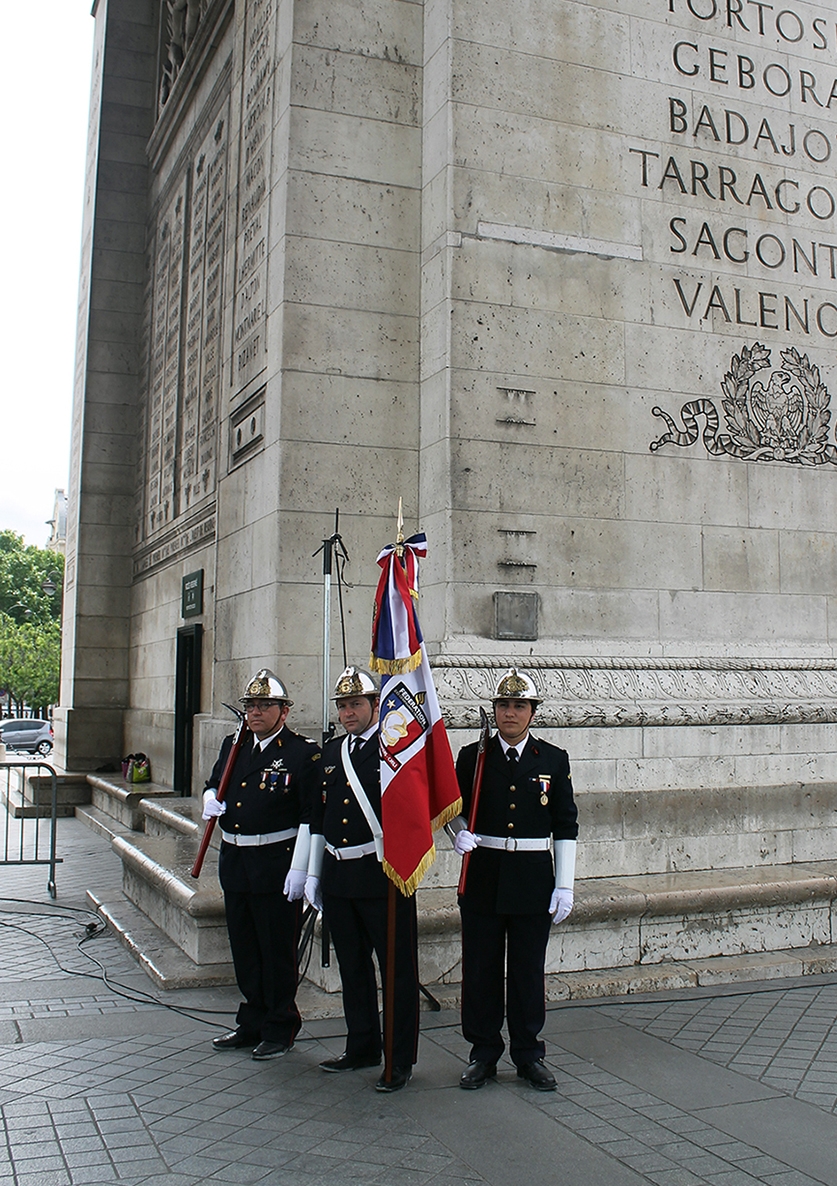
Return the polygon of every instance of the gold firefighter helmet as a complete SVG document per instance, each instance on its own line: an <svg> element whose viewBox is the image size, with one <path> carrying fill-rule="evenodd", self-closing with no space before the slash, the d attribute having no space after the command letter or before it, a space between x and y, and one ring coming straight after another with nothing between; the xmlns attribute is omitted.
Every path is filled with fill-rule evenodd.
<svg viewBox="0 0 837 1186"><path fill-rule="evenodd" d="M271 670L264 668L258 671L247 684L244 694L240 699L240 703L245 705L252 701L262 701L280 703L289 707L293 704L283 683Z"/></svg>
<svg viewBox="0 0 837 1186"><path fill-rule="evenodd" d="M374 679L368 671L353 665L348 665L338 678L332 699L336 700L350 697L361 696L378 697L379 690Z"/></svg>
<svg viewBox="0 0 837 1186"><path fill-rule="evenodd" d="M512 699L529 700L536 706L541 703L541 699L531 678L524 672L519 672L516 668L512 668L501 676L491 700Z"/></svg>

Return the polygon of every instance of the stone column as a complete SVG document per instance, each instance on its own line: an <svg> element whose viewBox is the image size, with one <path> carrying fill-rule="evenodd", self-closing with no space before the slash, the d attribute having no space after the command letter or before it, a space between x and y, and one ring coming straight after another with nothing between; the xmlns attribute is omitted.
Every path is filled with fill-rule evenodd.
<svg viewBox="0 0 837 1186"><path fill-rule="evenodd" d="M94 7L96 30L84 207L67 539L61 701L55 715L57 765L75 770L118 760L122 747L122 713L128 702L131 590L131 557L135 487L138 346L143 300L148 175L145 149L154 120L158 6L150 0L100 0Z"/></svg>

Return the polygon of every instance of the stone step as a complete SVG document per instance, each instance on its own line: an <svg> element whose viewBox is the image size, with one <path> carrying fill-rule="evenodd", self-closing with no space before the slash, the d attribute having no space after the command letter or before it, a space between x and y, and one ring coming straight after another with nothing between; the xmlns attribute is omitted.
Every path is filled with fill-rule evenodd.
<svg viewBox="0 0 837 1186"><path fill-rule="evenodd" d="M123 892L137 906L197 964L223 963L229 958L223 895L217 878L217 861L209 857L198 880L189 875L197 852L197 841L191 836L174 833L156 836L135 832L129 835L115 836L111 846L123 862Z"/></svg>
<svg viewBox="0 0 837 1186"><path fill-rule="evenodd" d="M811 948L671 962L653 966L550 973L546 976L547 1000L553 1002L631 996L837 973L837 944ZM197 966L134 905L125 899L115 903L104 903L88 892L87 899L159 988L175 989L235 984L231 962ZM300 984L298 1001L304 1019L324 1018L342 1015L342 1002L336 977L330 992L308 977ZM460 1003L460 983L430 983L423 962L419 964L423 980L429 985L428 991L443 1008L458 1008ZM319 936L315 936L314 961L319 961ZM430 1008L429 1002L422 996L422 1008Z"/></svg>
<svg viewBox="0 0 837 1186"><path fill-rule="evenodd" d="M150 782L146 783L130 783L113 775L87 774L87 781L91 789L92 804L100 811L111 816L126 828L139 832L144 828L145 816L140 804L144 800L153 800L159 798L172 798L175 794L172 788Z"/></svg>
<svg viewBox="0 0 837 1186"><path fill-rule="evenodd" d="M577 883L576 904L567 925L553 929L548 953L547 972L637 967L779 951L815 949L837 941L833 918L837 889L837 861L583 880Z"/></svg>
<svg viewBox="0 0 837 1186"><path fill-rule="evenodd" d="M145 816L144 829L147 834L160 836L174 833L192 838L196 843L196 848L202 838L207 822L201 818L202 804L200 800L193 797L182 797L170 796L151 799L147 798L142 801L142 810ZM212 832L211 846L217 850L220 844L220 829L216 824Z"/></svg>
<svg viewBox="0 0 837 1186"><path fill-rule="evenodd" d="M235 984L235 978L230 958L213 963L198 965L141 910L125 897L115 901L102 901L94 893L87 891L88 902L156 984L163 989L193 988Z"/></svg>
<svg viewBox="0 0 837 1186"><path fill-rule="evenodd" d="M761 952L679 961L667 961L661 964L572 972L550 972L546 977L548 1001L579 1000L669 992L692 988L703 988L830 974L837 972L837 944L806 948Z"/></svg>
<svg viewBox="0 0 837 1186"><path fill-rule="evenodd" d="M6 768L4 777L0 778L0 803L16 818L49 818L51 814L51 775L43 771L43 766L28 764ZM78 804L90 803L91 793L85 775L56 771L56 817L72 817Z"/></svg>
<svg viewBox="0 0 837 1186"><path fill-rule="evenodd" d="M586 978L633 977L641 984L672 980L694 983L694 973L680 966L727 957L762 959L776 952L796 951L815 966L817 953L837 940L833 916L837 890L837 861L805 864L577 880L574 909L568 921L551 931L546 968L549 978L576 975ZM422 963L429 982L456 983L461 977L461 955L459 947L459 918L453 889L419 890L419 927Z"/></svg>
<svg viewBox="0 0 837 1186"><path fill-rule="evenodd" d="M76 807L74 815L90 829L109 841L118 835L130 835L130 830L122 825L113 817L90 804Z"/></svg>
<svg viewBox="0 0 837 1186"><path fill-rule="evenodd" d="M716 961L723 961L723 977L738 965L744 976L806 975L814 969L829 970L834 932L832 916L837 894L837 860L793 864L582 879L576 883L575 908L567 923L552 929L546 967L550 995L555 997L653 991L711 983ZM183 971L153 973L160 982L200 977L203 966L211 978L229 959L223 899L218 881L216 855L208 854L199 882L189 876L203 829L199 801L169 796L142 801L146 832L111 829L112 845L123 862L123 887L126 897L190 962ZM418 891L420 958L424 982L442 988L456 984L461 978L460 923L454 888L430 883ZM337 988L336 968L321 968L318 944L307 975L326 992ZM148 932L152 951L161 950L159 936ZM108 825L86 809L91 823L101 829ZM118 903L106 906L116 916Z"/></svg>

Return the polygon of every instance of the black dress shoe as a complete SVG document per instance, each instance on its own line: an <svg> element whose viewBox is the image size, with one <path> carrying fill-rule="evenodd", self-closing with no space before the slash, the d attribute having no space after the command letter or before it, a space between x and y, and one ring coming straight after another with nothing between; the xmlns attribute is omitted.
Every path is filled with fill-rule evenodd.
<svg viewBox="0 0 837 1186"><path fill-rule="evenodd" d="M320 1069L326 1072L335 1073L379 1066L381 1061L381 1056L351 1056L345 1053L337 1058L323 1061L319 1064Z"/></svg>
<svg viewBox="0 0 837 1186"><path fill-rule="evenodd" d="M393 1067L390 1082L386 1081L383 1074L375 1084L376 1091L390 1093L400 1090L408 1083L412 1076L412 1067L403 1068Z"/></svg>
<svg viewBox="0 0 837 1186"><path fill-rule="evenodd" d="M288 1044L284 1043L262 1040L255 1048L252 1053L253 1060L266 1060L279 1057L286 1054L292 1048L292 1043Z"/></svg>
<svg viewBox="0 0 837 1186"><path fill-rule="evenodd" d="M215 1049L221 1050L255 1046L259 1041L258 1035L253 1035L246 1032L239 1028L212 1039L212 1044Z"/></svg>
<svg viewBox="0 0 837 1186"><path fill-rule="evenodd" d="M557 1085L554 1077L541 1060L519 1065L517 1071L518 1077L525 1079L537 1090L546 1092L555 1090Z"/></svg>
<svg viewBox="0 0 837 1186"><path fill-rule="evenodd" d="M496 1063L490 1063L477 1060L471 1062L461 1076L459 1082L459 1086L464 1089L479 1089L491 1078L496 1076L497 1068Z"/></svg>

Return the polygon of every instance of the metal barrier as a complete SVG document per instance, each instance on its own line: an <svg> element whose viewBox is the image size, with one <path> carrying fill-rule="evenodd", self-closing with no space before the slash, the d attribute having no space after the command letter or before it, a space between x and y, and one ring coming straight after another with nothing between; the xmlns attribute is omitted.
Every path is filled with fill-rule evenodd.
<svg viewBox="0 0 837 1186"><path fill-rule="evenodd" d="M56 898L55 867L62 860L56 856L57 780L55 770L48 764L38 761L5 761L0 762L0 792L5 808L3 827L3 843L0 849L0 867L14 865L49 865L48 893L52 898ZM19 788L12 789L12 773L19 769ZM36 774L35 780L29 781L29 793L27 797L27 775ZM40 773L48 771L48 778Z"/></svg>

